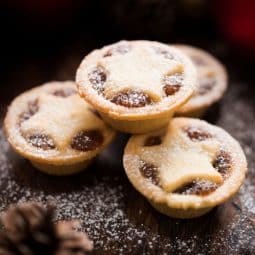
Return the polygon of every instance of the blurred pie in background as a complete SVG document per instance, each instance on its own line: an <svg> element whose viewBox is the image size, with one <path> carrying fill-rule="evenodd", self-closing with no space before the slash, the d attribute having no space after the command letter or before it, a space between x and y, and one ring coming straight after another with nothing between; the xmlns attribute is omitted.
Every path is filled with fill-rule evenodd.
<svg viewBox="0 0 255 255"><path fill-rule="evenodd" d="M222 98L228 84L228 78L226 70L224 66L213 56L207 52L201 49L192 46L186 45L174 45L181 50L190 57L197 69L198 80L198 84L197 89L192 98L181 108L177 110L177 115L183 116L196 117L200 117L204 114L207 109Z"/></svg>

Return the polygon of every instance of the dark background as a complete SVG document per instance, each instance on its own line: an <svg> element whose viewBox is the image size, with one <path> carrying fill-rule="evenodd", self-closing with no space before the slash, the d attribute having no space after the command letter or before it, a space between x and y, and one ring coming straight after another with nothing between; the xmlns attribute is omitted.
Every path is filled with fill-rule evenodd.
<svg viewBox="0 0 255 255"><path fill-rule="evenodd" d="M75 72L82 58L93 49L123 39L143 39L156 40L168 43L185 43L204 48L220 59L227 68L229 75L229 89L220 103L213 107L205 117L209 121L224 128L240 142L246 154L249 166L249 172L241 190L235 197L201 218L190 220L177 220L166 217L152 209L143 197L133 189L123 172L121 160L123 147L128 139L123 134L105 151L86 172L70 177L56 178L41 174L26 161L13 152L6 143L2 130L0 128L0 212L10 204L22 201L34 200L42 202L52 200L57 206L60 219L77 217L82 221L82 228L93 239L95 246L94 254L172 254L255 255L255 134L254 130L255 108L254 66L255 54L255 2L251 0L217 0L213 1L193 0L168 1L164 0L113 0L109 1L77 0L1 0L0 5L0 50L1 54L0 69L0 121L1 125L7 106L13 98L23 91L51 80L59 80L74 79Z"/></svg>
<svg viewBox="0 0 255 255"><path fill-rule="evenodd" d="M0 45L1 59L0 63L1 87L11 86L15 89L34 86L52 79L73 79L76 68L83 56L93 49L123 39L147 39L175 43L187 43L202 47L207 49L222 59L238 58L238 61L250 62L254 61L255 43L255 3L251 0L229 0L217 1L189 0L170 1L166 0L112 0L108 1L84 0L1 0L0 5ZM6 93L8 99L15 95L15 91L11 90L9 95L8 89ZM29 77L25 76L28 69L30 73ZM245 68L250 67L246 63Z"/></svg>

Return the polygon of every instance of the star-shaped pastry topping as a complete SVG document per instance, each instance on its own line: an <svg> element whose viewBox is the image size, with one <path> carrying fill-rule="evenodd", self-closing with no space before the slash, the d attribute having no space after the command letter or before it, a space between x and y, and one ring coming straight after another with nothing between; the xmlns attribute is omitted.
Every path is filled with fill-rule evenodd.
<svg viewBox="0 0 255 255"><path fill-rule="evenodd" d="M213 161L217 153L220 149L220 144L216 141L212 139L208 139L204 141L195 142L190 140L181 129L172 129L167 135L159 147L155 146L147 147L143 149L140 156L145 161L153 164L158 167L160 183L161 187L167 192L171 192L197 179L211 181L218 184L222 183L223 179L221 175L213 166Z"/></svg>
<svg viewBox="0 0 255 255"><path fill-rule="evenodd" d="M90 130L96 129L98 130L102 129L104 125L102 121L90 110L88 105L82 100L76 94L65 98L59 97L54 96L49 94L43 94L38 97L38 104L39 108L38 112L29 119L21 124L20 129L23 135L29 135L41 133L49 136L53 139L57 146L59 150L64 149L70 144L72 137L80 131L85 130L85 131Z"/></svg>
<svg viewBox="0 0 255 255"><path fill-rule="evenodd" d="M104 85L105 87L105 95L110 98L117 93L126 89L134 89L143 91L153 96L156 101L162 96L162 80L164 76L169 74L180 73L183 71L183 67L181 63L173 59L164 58L162 55L156 54L154 48L146 46L143 48L139 47L137 48L134 46L131 51L125 54L118 54L113 56L100 59L97 64L99 66L106 70L107 79Z"/></svg>

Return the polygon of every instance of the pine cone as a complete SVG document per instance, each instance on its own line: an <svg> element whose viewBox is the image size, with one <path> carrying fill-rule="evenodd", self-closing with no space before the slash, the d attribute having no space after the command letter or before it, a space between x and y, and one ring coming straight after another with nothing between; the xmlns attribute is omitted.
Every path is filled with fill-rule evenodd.
<svg viewBox="0 0 255 255"><path fill-rule="evenodd" d="M46 208L39 204L35 203L26 203L15 206L11 206L0 218L5 229L0 234L0 255L82 255L92 250L92 243L88 238L86 234L81 232L76 232L75 230L80 224L76 221L60 221L55 224L53 222L55 209L51 205Z"/></svg>

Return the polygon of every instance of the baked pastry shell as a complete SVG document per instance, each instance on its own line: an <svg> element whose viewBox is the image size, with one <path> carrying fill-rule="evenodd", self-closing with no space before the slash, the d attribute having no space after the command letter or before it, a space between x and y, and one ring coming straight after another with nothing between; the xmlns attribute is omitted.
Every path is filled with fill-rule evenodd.
<svg viewBox="0 0 255 255"><path fill-rule="evenodd" d="M220 100L223 96L227 88L228 84L228 76L227 71L223 64L212 55L209 53L199 48L187 45L175 44L171 46L174 46L181 50L183 49L183 53L188 52L191 54L194 53L193 56L199 56L203 59L208 62L212 69L216 73L217 79L217 85L210 91L204 95L199 97L194 100L190 100L176 111L176 116L190 117L194 117L198 118L202 117L211 106Z"/></svg>
<svg viewBox="0 0 255 255"><path fill-rule="evenodd" d="M114 128L122 132L135 133L144 133L153 131L166 126L173 115L176 111L190 99L195 89L197 82L197 75L195 67L191 60L178 49L174 47L168 46L172 51L174 53L179 54L184 57L182 59L183 63L187 69L186 74L188 76L186 79L186 86L168 100L163 100L152 105L148 105L144 107L130 108L115 104L97 93L97 92L91 85L86 83L85 78L86 74L86 70L89 66L90 61L102 57L102 51L106 51L114 45L108 45L99 50L95 50L84 58L77 70L76 77L77 86L81 97L82 97L97 110L106 122ZM152 46L165 47L167 46L159 42L137 41L131 41L131 43L146 44L150 43Z"/></svg>
<svg viewBox="0 0 255 255"><path fill-rule="evenodd" d="M196 119L181 117L172 119L174 121L178 121L179 128L186 123L190 124L192 123L201 125L205 125L209 132L216 135L217 137L233 158L233 167L230 176L225 180L223 184L210 194L205 196L191 195L184 195L166 192L159 187L155 185L150 181L144 178L139 171L138 166L140 160L139 156L134 154L133 152L139 145L135 142L138 136L136 135L132 136L128 142L125 148L123 159L124 168L128 178L133 185L149 202L155 209L164 214L176 218L192 218L200 216L206 213L218 205L224 202L234 195L238 191L244 180L247 169L247 164L245 156L238 142L225 131L204 121ZM146 134L144 138L151 135L150 134ZM155 133L151 133L152 137Z"/></svg>
<svg viewBox="0 0 255 255"><path fill-rule="evenodd" d="M102 132L104 139L103 144L94 150L83 152L72 150L71 149L64 153L53 150L45 151L29 145L19 132L19 128L17 125L17 118L26 104L27 104L30 99L33 99L43 91L48 92L67 87L76 88L74 81L67 81L63 82L53 81L54 82L49 82L41 86L36 87L25 92L20 95L13 100L8 109L4 122L4 129L7 139L13 150L23 157L27 159L38 169L45 173L53 175L70 175L84 170L99 153L113 140L116 134L107 124Z"/></svg>

